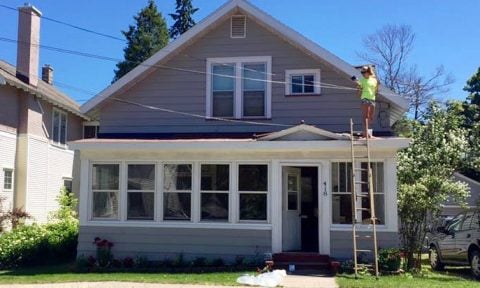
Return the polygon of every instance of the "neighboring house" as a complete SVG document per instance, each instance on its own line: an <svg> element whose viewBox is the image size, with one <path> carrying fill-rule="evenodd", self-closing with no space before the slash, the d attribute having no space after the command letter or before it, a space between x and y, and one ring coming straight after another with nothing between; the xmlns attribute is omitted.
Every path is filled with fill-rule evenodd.
<svg viewBox="0 0 480 288"><path fill-rule="evenodd" d="M39 56L39 50L38 45L29 45L39 43L40 13L36 8L29 6L19 8L19 17L17 61L16 67L1 60L0 61L0 196L4 198L3 205L4 211L14 208L22 208L33 217L33 221L42 222L46 221L50 212L58 209L56 198L62 186L72 186L72 171L74 156L74 151L68 148L67 141L82 139L82 122L87 119L80 111L78 104L53 86L53 69L47 65L42 70L42 78L38 78Z"/></svg>
<svg viewBox="0 0 480 288"><path fill-rule="evenodd" d="M480 183L460 173L454 173L454 180L463 182L467 184L470 190L470 196L466 200L466 207L463 207L452 201L447 201L447 203L443 205L443 209L441 215L444 217L449 217L454 216L466 209L476 208L479 203L480 199Z"/></svg>
<svg viewBox="0 0 480 288"><path fill-rule="evenodd" d="M352 254L351 163L349 132L351 117L357 124L361 123L360 101L350 76L359 74L355 68L252 5L248 1L234 0L228 2L181 36L82 106L81 110L99 124L98 138L70 142L71 147L80 151L80 230L78 254L94 255L93 238L100 237L114 242L113 253L118 257L142 255L152 260L182 254L187 258L199 256L232 260L235 256L269 252L308 251L348 258ZM379 97L374 132L385 137L371 141L380 248L398 245L396 152L408 145L408 139L392 137L392 126L407 109L406 100L382 87ZM170 113L165 108L197 115ZM365 209L369 202L365 199L357 204ZM357 212L366 222L369 214ZM371 227L365 224L360 231L369 231ZM221 121L214 117L227 118L232 121Z"/></svg>

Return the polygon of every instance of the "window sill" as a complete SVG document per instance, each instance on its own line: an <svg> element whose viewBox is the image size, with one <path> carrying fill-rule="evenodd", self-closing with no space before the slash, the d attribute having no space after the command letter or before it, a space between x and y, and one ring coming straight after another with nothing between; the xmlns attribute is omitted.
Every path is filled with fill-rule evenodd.
<svg viewBox="0 0 480 288"><path fill-rule="evenodd" d="M351 224L332 224L330 227L330 231L346 231L351 232L352 228ZM388 227L388 225L376 225L377 231L382 232L398 232ZM364 232L368 231L371 232L372 230L371 225L357 225L357 231Z"/></svg>
<svg viewBox="0 0 480 288"><path fill-rule="evenodd" d="M63 144L56 142L51 141L50 144L52 146L56 148L64 150L68 150L68 146L67 144Z"/></svg>
<svg viewBox="0 0 480 288"><path fill-rule="evenodd" d="M225 222L221 223L207 223L203 222L195 223L188 221L189 222L165 221L161 222L157 221L130 221L108 220L103 219L101 220L91 220L84 223L80 223L81 226L98 226L121 227L132 227L173 228L177 229L182 228L189 229L193 228L198 229L237 229L244 230L242 229L257 230L272 230L272 225L268 223L264 222L258 223L243 223L229 223Z"/></svg>
<svg viewBox="0 0 480 288"><path fill-rule="evenodd" d="M238 121L243 121L262 120L272 120L272 118L270 117L243 117L239 118L229 117L222 117L210 116L206 116L205 119L207 121L223 121L219 119L215 119L215 118L219 118L224 119Z"/></svg>
<svg viewBox="0 0 480 288"><path fill-rule="evenodd" d="M322 96L322 94L285 94L285 97L317 97Z"/></svg>

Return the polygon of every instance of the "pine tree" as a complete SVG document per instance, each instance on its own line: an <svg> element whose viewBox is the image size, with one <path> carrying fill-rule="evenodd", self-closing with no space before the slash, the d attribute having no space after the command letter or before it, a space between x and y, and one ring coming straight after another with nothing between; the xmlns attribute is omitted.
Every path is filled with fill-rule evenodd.
<svg viewBox="0 0 480 288"><path fill-rule="evenodd" d="M115 76L112 83L116 81L154 54L156 52L167 45L169 40L168 30L165 19L158 10L154 0L149 0L148 5L144 8L134 17L135 25L130 25L128 31L122 31L123 35L126 37L127 45L124 49L124 61L118 63L115 71Z"/></svg>
<svg viewBox="0 0 480 288"><path fill-rule="evenodd" d="M174 39L184 33L188 30L195 25L195 21L193 20L192 16L199 8L193 8L192 1L190 0L176 0L176 14L169 14L175 22L170 29L169 33L171 38Z"/></svg>

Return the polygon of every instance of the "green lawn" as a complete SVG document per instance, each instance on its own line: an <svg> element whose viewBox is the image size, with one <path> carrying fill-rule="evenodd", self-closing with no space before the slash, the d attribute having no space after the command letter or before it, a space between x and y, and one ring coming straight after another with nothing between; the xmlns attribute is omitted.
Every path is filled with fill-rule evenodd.
<svg viewBox="0 0 480 288"><path fill-rule="evenodd" d="M384 287L407 288L413 287L428 288L434 287L453 288L480 287L480 282L473 279L468 269L464 268L448 268L442 272L433 272L426 268L425 270L424 276L413 276L409 274L394 276L382 276L377 280L371 276L361 276L360 279L355 279L353 275L337 275L336 280L340 287L376 287L380 288Z"/></svg>
<svg viewBox="0 0 480 288"><path fill-rule="evenodd" d="M49 266L0 271L0 284L8 284L47 283L70 282L87 282L110 281L140 282L157 283L194 284L233 285L237 285L235 280L246 272L222 272L197 274L171 273L80 273L72 272L71 265L60 265L58 266Z"/></svg>

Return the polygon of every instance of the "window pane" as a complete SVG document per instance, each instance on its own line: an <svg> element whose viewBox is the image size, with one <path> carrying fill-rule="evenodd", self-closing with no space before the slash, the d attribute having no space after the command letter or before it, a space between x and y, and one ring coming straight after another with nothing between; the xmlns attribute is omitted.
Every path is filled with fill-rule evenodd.
<svg viewBox="0 0 480 288"><path fill-rule="evenodd" d="M201 220L217 220L228 221L228 209L229 195L226 193L201 193Z"/></svg>
<svg viewBox="0 0 480 288"><path fill-rule="evenodd" d="M58 111L54 110L53 113L53 141L55 142L59 142L59 138L60 128L59 126L60 122L60 115Z"/></svg>
<svg viewBox="0 0 480 288"><path fill-rule="evenodd" d="M192 165L188 164L165 164L164 167L164 191L172 191L191 190L192 184Z"/></svg>
<svg viewBox="0 0 480 288"><path fill-rule="evenodd" d="M304 93L314 93L314 75L304 75Z"/></svg>
<svg viewBox="0 0 480 288"><path fill-rule="evenodd" d="M332 220L333 224L351 224L352 222L352 210L351 195L335 195L335 193L332 197Z"/></svg>
<svg viewBox="0 0 480 288"><path fill-rule="evenodd" d="M252 116L265 116L265 92L263 91L253 91L251 92L244 92L243 107L243 115L251 117Z"/></svg>
<svg viewBox="0 0 480 288"><path fill-rule="evenodd" d="M153 220L154 216L154 193L150 192L147 193L131 192L128 193L127 210L127 219L132 220Z"/></svg>
<svg viewBox="0 0 480 288"><path fill-rule="evenodd" d="M267 220L267 194L249 194L241 193L240 196L240 220Z"/></svg>
<svg viewBox="0 0 480 288"><path fill-rule="evenodd" d="M459 230L469 230L472 224L473 216L473 212L469 213L467 213L465 218L461 226L461 229Z"/></svg>
<svg viewBox="0 0 480 288"><path fill-rule="evenodd" d="M62 113L60 113L61 125L60 130L61 128L60 135L60 143L65 144L66 142L66 134L67 130L66 125L66 114Z"/></svg>
<svg viewBox="0 0 480 288"><path fill-rule="evenodd" d="M190 220L191 212L191 193L164 193L164 220Z"/></svg>
<svg viewBox="0 0 480 288"><path fill-rule="evenodd" d="M93 192L93 217L98 218L107 218L114 219L118 218L118 203L117 192Z"/></svg>
<svg viewBox="0 0 480 288"><path fill-rule="evenodd" d="M84 126L84 139L95 138L97 137L97 127L99 126L93 126L89 125L91 126Z"/></svg>
<svg viewBox="0 0 480 288"><path fill-rule="evenodd" d="M332 191L335 192L339 192L339 174L338 176L339 163L335 162L336 163L332 163Z"/></svg>
<svg viewBox="0 0 480 288"><path fill-rule="evenodd" d="M243 66L243 78L244 76L243 87L244 91L265 91L266 82L264 80L266 79L265 68L265 64L248 64Z"/></svg>
<svg viewBox="0 0 480 288"><path fill-rule="evenodd" d="M212 70L213 75L212 78L213 83L212 88L213 91L232 91L234 90L234 86L235 80L233 77L228 77L230 76L234 76L235 70L235 65L233 64L226 64L224 65L213 65ZM223 75L228 75L226 76L221 76Z"/></svg>
<svg viewBox="0 0 480 288"><path fill-rule="evenodd" d="M92 168L92 190L119 190L119 164L94 164Z"/></svg>
<svg viewBox="0 0 480 288"><path fill-rule="evenodd" d="M139 165L128 165L128 190L155 190L155 165L150 164L146 165L143 164Z"/></svg>
<svg viewBox="0 0 480 288"><path fill-rule="evenodd" d="M385 210L384 195L380 194L376 194L374 195L375 207L375 212L377 220L377 224L385 224ZM370 211L366 211L362 210L362 223L365 224L371 224L371 223L370 219L371 215ZM369 209L370 207L370 199L369 197L367 198L362 198L362 208L365 208Z"/></svg>
<svg viewBox="0 0 480 288"><path fill-rule="evenodd" d="M287 209L290 210L297 210L298 206L298 196L297 192L289 192L288 195L288 202Z"/></svg>
<svg viewBox="0 0 480 288"><path fill-rule="evenodd" d="M72 192L72 180L70 179L64 179L63 181L63 185L67 190L68 192Z"/></svg>
<svg viewBox="0 0 480 288"><path fill-rule="evenodd" d="M239 191L267 191L268 181L268 174L267 165L239 165L238 170L239 168L239 175L238 179L239 183Z"/></svg>
<svg viewBox="0 0 480 288"><path fill-rule="evenodd" d="M226 91L228 92L213 92L213 110L212 112L214 117L233 117L234 97L234 93L232 92L234 91L230 92Z"/></svg>
<svg viewBox="0 0 480 288"><path fill-rule="evenodd" d="M222 165L208 164L206 165L201 165L201 191L229 191L229 165Z"/></svg>
<svg viewBox="0 0 480 288"><path fill-rule="evenodd" d="M476 212L473 218L472 222L471 229L479 229L480 227L480 213Z"/></svg>
<svg viewBox="0 0 480 288"><path fill-rule="evenodd" d="M372 175L373 191L375 192L379 192L383 193L384 188L384 177L383 172L384 174L383 163L381 162L371 162L372 171ZM362 182L368 182L368 172L366 171L362 171ZM362 191L367 192L368 192L368 185L366 184L362 184ZM363 169L367 169L368 165L364 162L361 163L361 168Z"/></svg>
<svg viewBox="0 0 480 288"><path fill-rule="evenodd" d="M4 189L6 190L10 190L12 189L13 177L13 171L11 170L4 170Z"/></svg>
<svg viewBox="0 0 480 288"><path fill-rule="evenodd" d="M303 93L302 88L303 81L303 77L301 76L292 76L291 79L292 88L291 89L292 93Z"/></svg>

